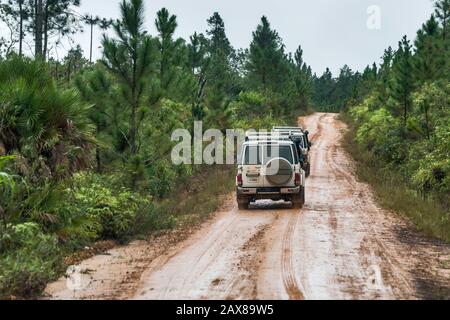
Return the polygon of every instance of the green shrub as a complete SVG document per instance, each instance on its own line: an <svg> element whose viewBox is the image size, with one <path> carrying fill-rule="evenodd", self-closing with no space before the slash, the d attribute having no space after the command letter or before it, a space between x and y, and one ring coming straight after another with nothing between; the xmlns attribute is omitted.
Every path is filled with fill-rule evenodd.
<svg viewBox="0 0 450 320"><path fill-rule="evenodd" d="M80 169L88 168L92 158L90 152L96 144L94 133L94 128L88 118L89 111L91 106L82 102L75 90L63 90L58 88L47 67L44 63L21 58L16 56L0 64L0 138L4 149L2 153L11 154L15 153L21 155L21 164L18 168L22 176L27 176L35 182L39 182L48 178L61 179Z"/></svg>
<svg viewBox="0 0 450 320"><path fill-rule="evenodd" d="M56 278L62 265L62 261L57 240L54 236L43 234L41 228L36 223L25 223L13 226L9 225L0 231L0 298L9 298L10 296L27 297L31 297L41 292L45 287L48 282Z"/></svg>
<svg viewBox="0 0 450 320"><path fill-rule="evenodd" d="M66 244L72 243L75 247L84 245L99 238L101 227L98 218L90 215L82 202L77 200L76 194L71 186L67 186L68 181L55 184L46 184L33 190L25 202L24 215L23 219L29 220L39 224L48 233L53 233L57 235L59 240Z"/></svg>
<svg viewBox="0 0 450 320"><path fill-rule="evenodd" d="M169 215L157 212L151 196L143 196L138 193L129 190L123 187L118 187L108 183L110 181L107 177L93 174L78 174L74 177L73 186L70 190L72 204L72 210L86 214L92 221L98 221L100 225L99 232L99 236L104 239L114 239L123 240L139 231L143 230L145 225L148 229L146 231L164 228L171 224Z"/></svg>
<svg viewBox="0 0 450 320"><path fill-rule="evenodd" d="M356 141L349 141L346 145L355 144L353 153L361 163L360 175L374 186L382 201L387 207L406 214L424 231L445 240L449 240L450 174L450 101L449 97L450 89L450 84L437 82L423 85L413 95L413 105L406 122L401 118L390 112L387 106L379 106L374 98L369 96L361 105L353 107L348 111L352 121L352 138Z"/></svg>
<svg viewBox="0 0 450 320"><path fill-rule="evenodd" d="M162 198L170 194L170 193L174 188L178 179L176 168L173 164L168 161L157 161L147 169L147 173L150 193L156 197Z"/></svg>

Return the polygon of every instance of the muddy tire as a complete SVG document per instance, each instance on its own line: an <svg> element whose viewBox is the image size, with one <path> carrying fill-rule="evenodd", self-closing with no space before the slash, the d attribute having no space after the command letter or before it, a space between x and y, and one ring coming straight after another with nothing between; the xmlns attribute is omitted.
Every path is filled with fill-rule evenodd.
<svg viewBox="0 0 450 320"><path fill-rule="evenodd" d="M240 210L248 210L250 203L250 199L249 199L245 197L239 197L237 198L238 208Z"/></svg>
<svg viewBox="0 0 450 320"><path fill-rule="evenodd" d="M302 188L300 194L296 195L292 198L293 208L298 209L302 209L306 199L305 198L305 190L306 189Z"/></svg>
<svg viewBox="0 0 450 320"><path fill-rule="evenodd" d="M248 210L249 208L250 203L248 202L244 203L238 203L238 209L241 210Z"/></svg>
<svg viewBox="0 0 450 320"><path fill-rule="evenodd" d="M306 191L303 187L301 193L301 198L302 204L303 206L306 202Z"/></svg>
<svg viewBox="0 0 450 320"><path fill-rule="evenodd" d="M305 167L305 171L306 177L309 177L311 173L311 165L309 162Z"/></svg>

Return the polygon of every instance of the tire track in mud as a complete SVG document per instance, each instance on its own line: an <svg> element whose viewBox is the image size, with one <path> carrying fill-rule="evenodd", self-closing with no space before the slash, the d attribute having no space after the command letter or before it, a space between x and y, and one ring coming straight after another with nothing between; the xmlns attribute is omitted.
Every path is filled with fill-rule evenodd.
<svg viewBox="0 0 450 320"><path fill-rule="evenodd" d="M232 270L231 272L236 275L225 289L225 300L233 300L242 298L255 300L257 296L257 281L258 273L255 271L261 263L265 249L264 238L267 232L270 228L272 224L265 224L257 227L257 231L252 238L249 239L241 248L242 253L239 261L236 266L236 270ZM278 216L274 219L277 220Z"/></svg>
<svg viewBox="0 0 450 320"><path fill-rule="evenodd" d="M293 236L295 232L298 220L299 214L294 213L290 219L286 230L284 235L282 249L282 273L283 283L290 300L304 300L305 298L303 292L299 288L298 282L296 276L293 260L292 253L293 247L292 249Z"/></svg>
<svg viewBox="0 0 450 320"><path fill-rule="evenodd" d="M190 276L185 278L182 286L184 294L188 296L189 287L186 285L189 283L193 283L195 278L197 278L202 275L207 271L210 266L211 262L213 262L220 254L220 250L215 250L214 254L206 257L211 248L210 246L206 246L202 254L198 257L193 265L191 265L191 271ZM229 230L230 228L235 222L238 217L234 216L230 220L225 226L221 228L222 232L217 231L217 236L212 239L208 239L212 244L216 243L223 235L222 234L225 230ZM208 259L209 261L201 270L200 272L194 272L203 259ZM171 285L168 285L165 293L165 297L167 297L168 291ZM175 278L174 276L169 284L171 284Z"/></svg>

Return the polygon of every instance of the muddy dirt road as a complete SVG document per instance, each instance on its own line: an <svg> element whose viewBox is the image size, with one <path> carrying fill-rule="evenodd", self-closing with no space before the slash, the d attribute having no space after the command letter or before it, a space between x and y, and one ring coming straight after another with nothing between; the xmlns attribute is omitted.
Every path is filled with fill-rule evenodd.
<svg viewBox="0 0 450 320"><path fill-rule="evenodd" d="M238 211L233 195L229 196L222 209L208 222L195 231L187 234L168 234L149 242L137 242L85 261L78 267L79 277L73 286L68 286L65 278L47 287L47 296L54 299L311 299L402 299L447 298L450 291L450 246L422 237L406 220L378 207L368 186L356 180L352 161L342 148L341 140L345 127L335 114L315 114L300 121L310 130L314 144L312 152L312 173L307 182L307 203L302 210L292 210L288 204L265 202L258 203L246 211Z"/></svg>

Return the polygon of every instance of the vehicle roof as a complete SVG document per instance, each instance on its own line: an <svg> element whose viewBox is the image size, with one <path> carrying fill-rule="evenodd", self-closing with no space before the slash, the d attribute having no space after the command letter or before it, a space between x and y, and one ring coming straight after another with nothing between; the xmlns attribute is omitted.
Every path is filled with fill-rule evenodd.
<svg viewBox="0 0 450 320"><path fill-rule="evenodd" d="M292 130L303 131L305 130L301 127L297 127L283 126L275 126L277 127L273 127L273 131L284 130Z"/></svg>
<svg viewBox="0 0 450 320"><path fill-rule="evenodd" d="M290 140L285 140L265 139L261 139L259 140L251 140L244 142L243 146L250 146L267 145L271 145L290 146L295 146L294 142Z"/></svg>
<svg viewBox="0 0 450 320"><path fill-rule="evenodd" d="M275 129L282 128L280 129L291 128L289 129L293 128L302 129L302 127L296 126L276 126L272 127Z"/></svg>
<svg viewBox="0 0 450 320"><path fill-rule="evenodd" d="M272 132L276 134L290 133L301 134L303 135L304 133L304 131L300 129L296 128L291 128L293 129L288 128L284 128L282 129L273 129L273 131Z"/></svg>

